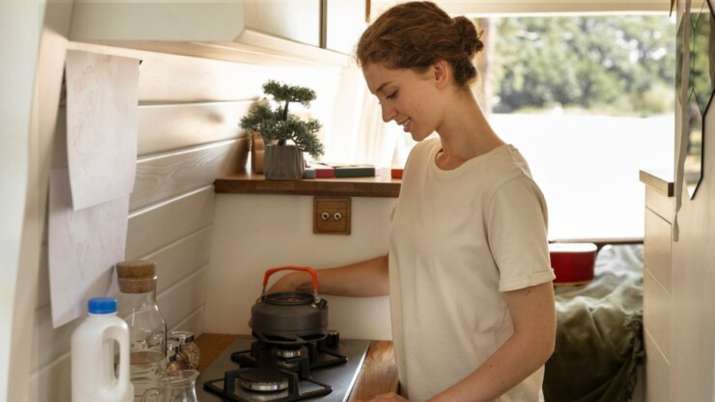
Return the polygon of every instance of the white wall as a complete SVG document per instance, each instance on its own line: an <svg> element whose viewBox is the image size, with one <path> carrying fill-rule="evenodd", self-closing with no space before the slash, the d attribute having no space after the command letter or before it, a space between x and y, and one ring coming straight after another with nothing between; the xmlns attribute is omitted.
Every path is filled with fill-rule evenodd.
<svg viewBox="0 0 715 402"><path fill-rule="evenodd" d="M18 268L23 215L28 174L28 139L31 128L31 108L39 39L44 9L35 0L5 0L0 3L0 59L4 61L0 67L0 121L4 126L0 141L0 223L0 401L5 400L8 392L13 315L15 288Z"/></svg>
<svg viewBox="0 0 715 402"><path fill-rule="evenodd" d="M206 331L216 333L251 334L248 325L251 307L261 292L262 275L267 268L289 265L307 265L319 269L347 264L387 253L389 217L396 199L352 197L351 235L315 235L312 228L313 196L234 194L217 194L210 266L207 279ZM340 331L342 337L368 339L390 339L389 306L387 297L373 298L350 298L328 297L329 315L329 327Z"/></svg>
<svg viewBox="0 0 715 402"><path fill-rule="evenodd" d="M65 37L71 16L71 4L61 1L62 6L48 12L42 37L37 70L37 84L32 111L37 128L13 150L12 158L28 155L27 163L13 159L13 169L26 164L28 189L17 189L25 205L24 219L15 208L18 243L20 222L23 228L18 278L1 282L13 289L23 289L14 295L3 291L0 296L9 300L1 306L15 313L11 338L8 325L4 339L12 339L9 376L9 401L61 402L70 400L69 363L69 339L79 320L52 329L47 255L46 222L48 174L52 162L54 143L64 140L65 108L58 106L65 52L69 48L141 59L139 86L139 126L136 185L132 194L128 228L126 257L151 259L157 263L159 273L158 302L170 328L189 329L200 335L204 326L207 275L210 267L209 254L214 215L213 179L237 170L246 159L246 139L240 135L238 121L253 100L262 93L261 86L268 78L309 86L317 91L318 99L311 110L329 129L341 73L338 69L294 66L250 65L70 42ZM29 117L31 98L27 95L27 113ZM3 318L0 329L10 321Z"/></svg>

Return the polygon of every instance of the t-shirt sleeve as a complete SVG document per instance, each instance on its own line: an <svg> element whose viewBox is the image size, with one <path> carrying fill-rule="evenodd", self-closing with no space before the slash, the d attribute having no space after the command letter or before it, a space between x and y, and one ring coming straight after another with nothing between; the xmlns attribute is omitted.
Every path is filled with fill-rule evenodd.
<svg viewBox="0 0 715 402"><path fill-rule="evenodd" d="M496 265L499 271L499 291L504 292L520 289L551 281L555 278L551 268L547 240L547 227L548 215L545 200L537 185L528 176L520 175L498 185L487 204L485 220L489 246Z"/></svg>

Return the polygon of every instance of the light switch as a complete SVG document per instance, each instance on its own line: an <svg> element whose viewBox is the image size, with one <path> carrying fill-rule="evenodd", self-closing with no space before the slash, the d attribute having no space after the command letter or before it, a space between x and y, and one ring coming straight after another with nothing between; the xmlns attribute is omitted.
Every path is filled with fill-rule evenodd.
<svg viewBox="0 0 715 402"><path fill-rule="evenodd" d="M314 234L342 234L349 235L351 227L351 197L338 197L314 196L313 229Z"/></svg>

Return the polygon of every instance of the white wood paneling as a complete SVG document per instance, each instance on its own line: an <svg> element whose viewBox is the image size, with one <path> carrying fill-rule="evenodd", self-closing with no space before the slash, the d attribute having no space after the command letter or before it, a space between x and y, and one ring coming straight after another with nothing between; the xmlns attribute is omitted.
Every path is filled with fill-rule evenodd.
<svg viewBox="0 0 715 402"><path fill-rule="evenodd" d="M152 254L142 257L153 261L157 264L158 278L157 293L161 294L183 280L190 277L206 267L209 255L210 227L200 230L165 247ZM71 334L82 320L76 320L55 329L52 328L51 307L47 305L35 311L32 342L31 371L33 372L56 359L60 356L69 352ZM192 305L182 310L182 304L176 305L170 302L164 306L169 311L162 313L171 314L174 319L185 319L192 314L196 306ZM202 291L194 286L189 294L193 297L196 292ZM197 323L186 324L193 328ZM186 296L179 291L180 298ZM169 300L176 296L169 295ZM198 299L203 301L203 296ZM199 320L200 316L193 319Z"/></svg>
<svg viewBox="0 0 715 402"><path fill-rule="evenodd" d="M81 319L75 320L53 330L52 324L51 309L49 305L37 310L34 315L34 321L32 339L31 364L30 369L31 373L50 363L70 351L70 341L71 335L75 328L81 323Z"/></svg>
<svg viewBox="0 0 715 402"><path fill-rule="evenodd" d="M646 208L645 229L647 234L644 241L645 267L662 286L669 295L671 291L672 259L671 246L671 224L650 210Z"/></svg>
<svg viewBox="0 0 715 402"><path fill-rule="evenodd" d="M660 192L646 185L646 207L668 222L671 222L673 218L674 208L674 197L668 197Z"/></svg>
<svg viewBox="0 0 715 402"><path fill-rule="evenodd" d="M29 395L27 400L30 402L71 402L71 365L69 353L36 372L31 375L28 390Z"/></svg>
<svg viewBox="0 0 715 402"><path fill-rule="evenodd" d="M189 331L193 333L196 337L200 336L204 331L204 305L198 308L187 317L181 321L175 326L169 329L171 331L178 330Z"/></svg>
<svg viewBox="0 0 715 402"><path fill-rule="evenodd" d="M682 196L682 206L678 216L679 230L680 234L678 241L672 243L673 271L671 288L672 292L671 312L673 329L671 343L671 373L672 401L712 401L714 396L715 360L713 356L715 345L715 295L712 288L715 281L715 270L712 265L715 260L715 234L713 227L715 216L715 142L705 140L703 160L704 161L703 180L694 199L690 200L684 185ZM715 108L712 104L705 120L703 138L710 139L715 138ZM680 121L676 119L676 128L680 129Z"/></svg>
<svg viewBox="0 0 715 402"><path fill-rule="evenodd" d="M171 244L168 246L142 258L156 263L158 279L157 288L158 295L183 279L191 275L209 263L209 257L211 234L211 227L207 227L196 232Z"/></svg>
<svg viewBox="0 0 715 402"><path fill-rule="evenodd" d="M651 334L654 341L662 352L666 359L670 359L671 327L671 296L652 275L647 269L644 273L644 323L645 327Z"/></svg>
<svg viewBox="0 0 715 402"><path fill-rule="evenodd" d="M646 355L646 389L645 393L647 402L674 402L671 396L671 391L670 364L655 344L652 337L648 331L644 331Z"/></svg>
<svg viewBox="0 0 715 402"><path fill-rule="evenodd" d="M220 102L177 104L145 105L139 107L139 117L138 154L143 155L161 152L238 137L241 130L239 126L240 118L246 114L253 100L233 102Z"/></svg>
<svg viewBox="0 0 715 402"><path fill-rule="evenodd" d="M209 186L147 209L139 211L129 217L128 232L132 235L128 235L126 259L135 259L155 251L210 224L213 218L214 204L214 194L213 187Z"/></svg>
<svg viewBox="0 0 715 402"><path fill-rule="evenodd" d="M130 210L135 210L213 183L216 177L223 175L240 171L245 164L248 152L248 139L224 141L188 149L181 151L140 159L137 163L137 170L134 188L130 201Z"/></svg>
<svg viewBox="0 0 715 402"><path fill-rule="evenodd" d="M207 271L206 266L195 273L185 278L181 281L157 296L157 303L161 311L162 311L168 327L173 328L198 308L205 304L205 275Z"/></svg>

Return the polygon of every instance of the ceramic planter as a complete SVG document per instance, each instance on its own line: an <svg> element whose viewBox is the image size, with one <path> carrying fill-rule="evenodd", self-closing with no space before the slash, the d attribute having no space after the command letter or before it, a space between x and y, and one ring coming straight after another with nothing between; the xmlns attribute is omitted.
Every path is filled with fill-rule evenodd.
<svg viewBox="0 0 715 402"><path fill-rule="evenodd" d="M264 164L264 172L266 180L299 180L303 178L304 166L303 152L293 145L269 145L265 147Z"/></svg>

